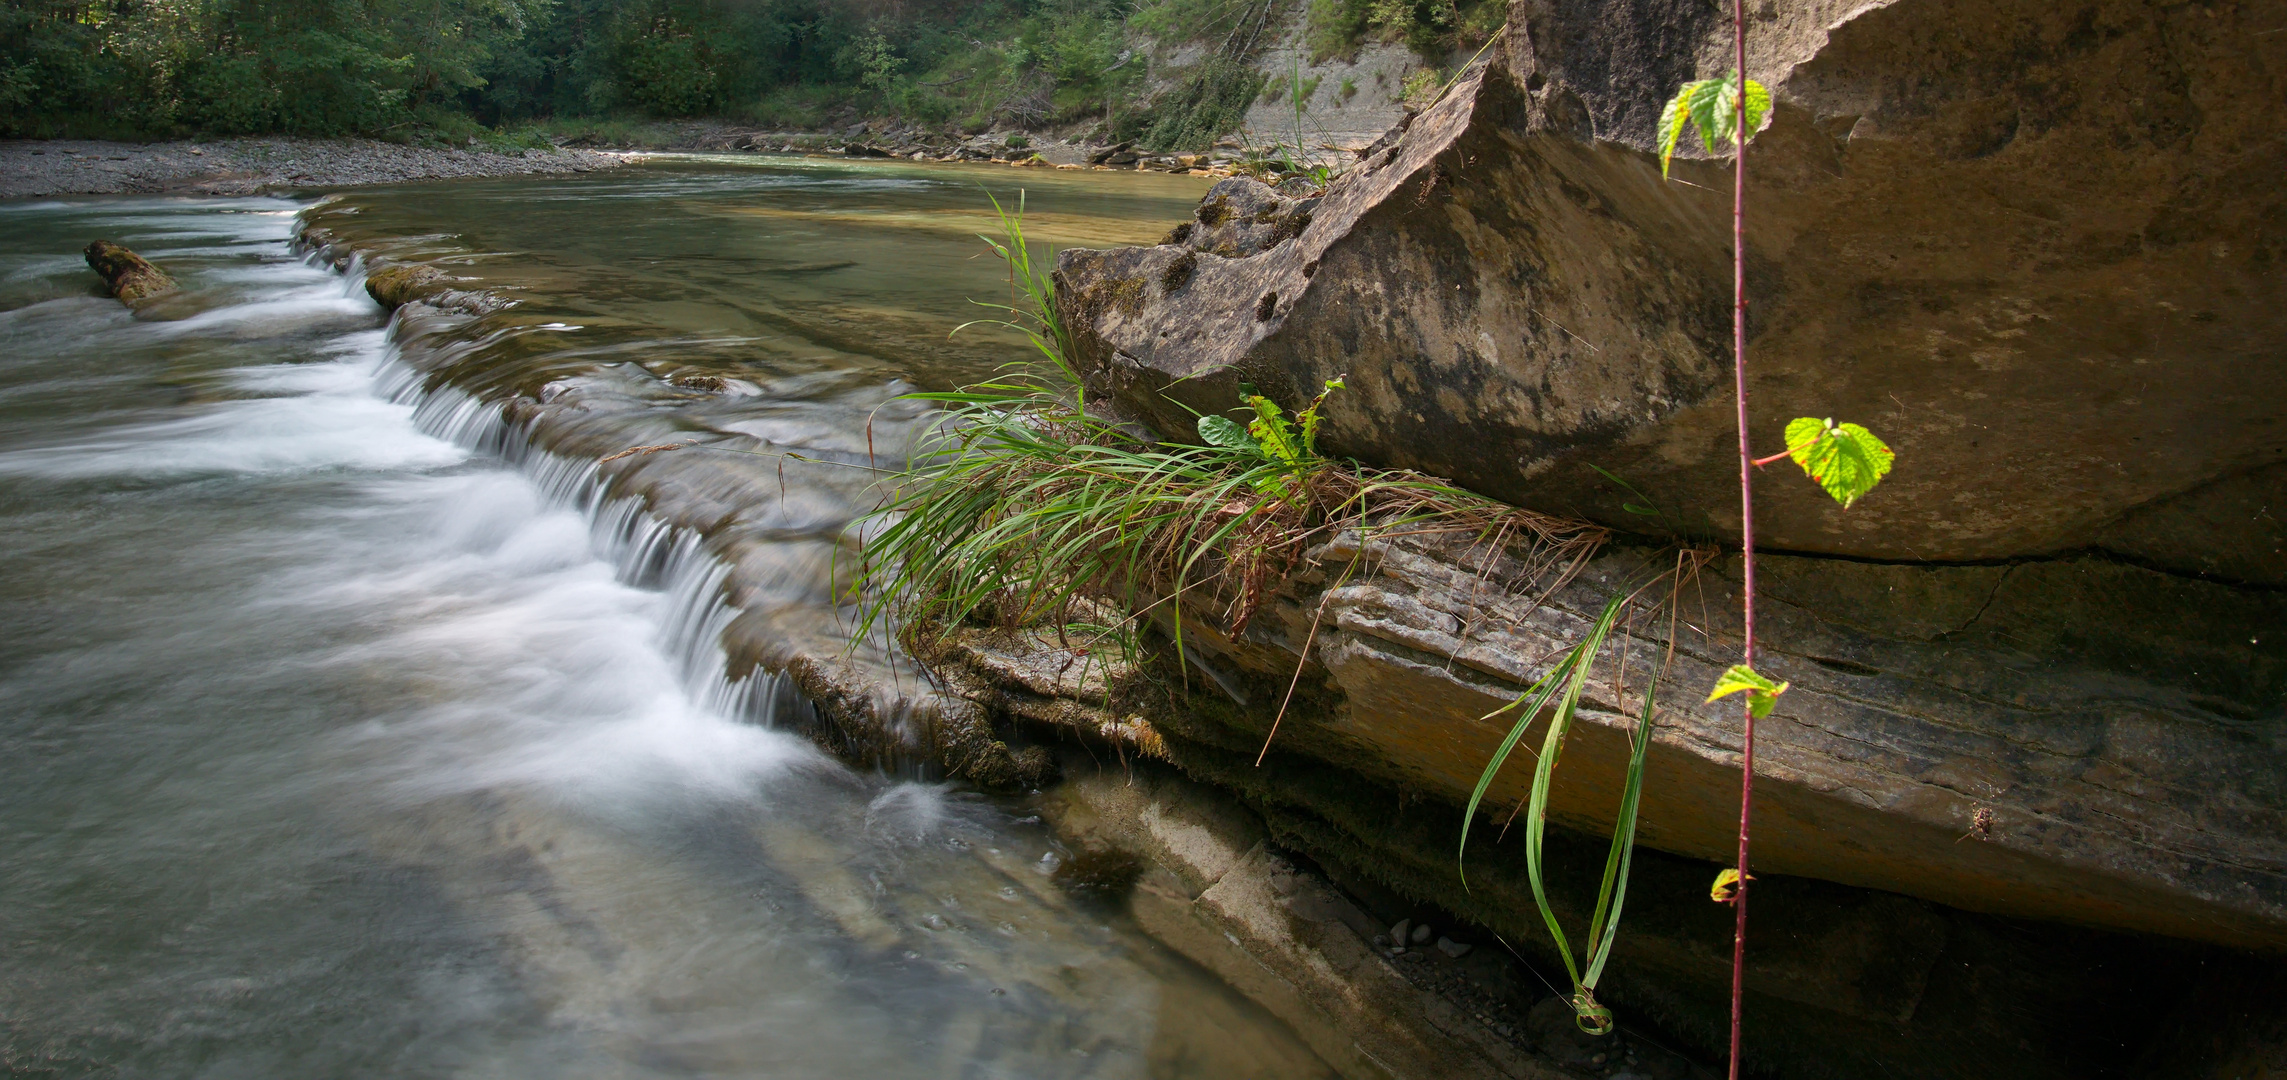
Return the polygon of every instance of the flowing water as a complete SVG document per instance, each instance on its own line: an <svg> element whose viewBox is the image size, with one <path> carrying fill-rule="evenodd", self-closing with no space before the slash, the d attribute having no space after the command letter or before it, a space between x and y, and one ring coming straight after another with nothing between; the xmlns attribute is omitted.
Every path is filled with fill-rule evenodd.
<svg viewBox="0 0 2287 1080"><path fill-rule="evenodd" d="M1318 1077L1327 1069L1268 1014L1142 934L1115 903L1066 888L1052 872L1065 854L1024 799L851 770L738 704L723 677L721 566L691 535L643 522L584 465L512 444L486 389L570 380L620 392L598 415L598 440L656 431L734 433L760 444L854 453L898 391L983 373L1009 343L944 338L972 299L1006 299L1004 271L967 235L991 224L979 181L1013 194L1009 171L696 161L584 177L362 190L329 201L102 199L0 204L0 724L0 1064L10 1075L156 1077ZM432 321L425 353L397 342L356 279L296 258L286 242L305 211L526 298L506 313ZM1186 212L1199 185L1171 179L1026 177L1035 233L1064 244L1148 240ZM858 508L851 488L797 475L775 532L748 559L784 558L784 595L745 598L792 612L820 591L816 551ZM96 294L76 251L97 235L129 244L183 279L185 294L135 315ZM693 393L664 377L699 369L727 379L728 392Z"/></svg>

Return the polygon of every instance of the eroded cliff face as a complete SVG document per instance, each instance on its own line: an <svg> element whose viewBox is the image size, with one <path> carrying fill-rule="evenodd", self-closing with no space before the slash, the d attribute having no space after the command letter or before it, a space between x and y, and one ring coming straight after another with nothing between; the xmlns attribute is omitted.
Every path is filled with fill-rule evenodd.
<svg viewBox="0 0 2287 1080"><path fill-rule="evenodd" d="M1757 443L1773 451L1793 415L1864 421L1902 452L1882 497L1841 514L1808 484L1767 483L1758 510L1759 536L1773 548L1907 562L1992 560L2100 547L2175 571L2287 585L2287 492L2287 439L2275 404L2287 393L2287 196L2274 179L2282 154L2268 114L2287 93L2287 47L2261 5L1905 0L1892 3L1770 3L1752 18L1750 74L1772 87L1776 107L1750 152L1751 397ZM1346 372L1352 389L1332 404L1324 441L1335 451L1444 476L1509 501L1634 526L1591 463L1625 478L1700 532L1736 535L1729 354L1729 165L1682 159L1664 183L1651 144L1659 105L1684 80L1722 72L1728 33L1711 4L1518 1L1505 41L1393 147L1368 159L1309 209L1308 224L1264 246L1067 253L1059 282L1083 362L1127 410L1170 433L1188 432L1190 408L1227 409L1241 380L1291 400Z"/></svg>
<svg viewBox="0 0 2287 1080"><path fill-rule="evenodd" d="M1766 666L1797 684L1768 732L1772 776L1762 856L1774 869L1934 898L1954 905L2261 947L2287 948L2286 640L2279 518L2281 362L2273 250L2287 244L2287 201L2256 174L2274 140L2248 124L2279 83L2234 7L1906 3L1767 5L1752 38L1779 105L1754 154L1755 396L1772 446L1787 412L1863 418L1899 448L1901 465L1878 493L1845 513L1809 483L1773 474L1758 495L1767 543L1805 556L1774 562ZM1251 382L1289 400L1346 373L1321 442L1379 465L1419 468L1543 511L1616 510L1591 462L1629 480L1688 544L1723 535L1737 514L1727 334L1729 281L1720 165L1687 162L1667 185L1647 144L1657 99L1727 34L1700 5L1517 5L1503 53L1319 198L1285 199L1247 180L1225 181L1158 247L1064 253L1058 295L1085 372L1129 415L1178 435ZM1463 570L1403 547L1372 555L1380 580L1289 582L1291 612L1227 643L1230 663L1269 679L1294 668L1313 619L1329 630L1308 662L1325 681L1324 738L1297 748L1450 800L1463 800L1499 732L1476 719L1537 678L1602 597L1537 604L1537 584L1497 565ZM1736 769L1737 718L1686 702L1669 705L1667 808L1647 813L1647 839L1671 851L1713 858L1729 848L1724 772ZM1699 601L1678 649L1703 687L1737 647L1725 604ZM1568 778L1559 808L1596 805L1610 781L1591 766ZM1956 847L1982 809L2009 823L2007 838ZM1635 706L1612 700L1602 721L1618 731Z"/></svg>

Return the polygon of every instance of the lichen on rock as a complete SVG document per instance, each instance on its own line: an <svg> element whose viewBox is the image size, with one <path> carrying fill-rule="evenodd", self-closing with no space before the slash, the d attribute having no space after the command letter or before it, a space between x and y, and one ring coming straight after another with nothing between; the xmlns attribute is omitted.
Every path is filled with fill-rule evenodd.
<svg viewBox="0 0 2287 1080"><path fill-rule="evenodd" d="M142 301L176 290L179 286L172 277L130 249L111 241L98 239L90 243L83 253L88 265L103 278L111 295L132 306Z"/></svg>

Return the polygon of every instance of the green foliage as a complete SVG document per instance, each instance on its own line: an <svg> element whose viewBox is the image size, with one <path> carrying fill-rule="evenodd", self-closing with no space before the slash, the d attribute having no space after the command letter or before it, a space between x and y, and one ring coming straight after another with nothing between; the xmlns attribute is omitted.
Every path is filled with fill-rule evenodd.
<svg viewBox="0 0 2287 1080"><path fill-rule="evenodd" d="M1777 698L1789 688L1790 683L1774 681L1743 664L1730 666L1719 678L1706 701L1711 703L1735 693L1746 693L1750 712L1757 718L1767 716L1775 706Z"/></svg>
<svg viewBox="0 0 2287 1080"><path fill-rule="evenodd" d="M1894 454L1887 445L1862 426L1855 423L1835 424L1834 420L1804 417L1791 421L1786 430L1787 455L1845 509L1879 483L1892 469Z"/></svg>
<svg viewBox="0 0 2287 1080"><path fill-rule="evenodd" d="M702 41L670 23L661 22L649 33L627 39L618 60L623 80L622 99L656 116L694 116L715 107L721 102L720 78Z"/></svg>
<svg viewBox="0 0 2287 1080"><path fill-rule="evenodd" d="M1115 125L1115 133L1138 140L1145 148L1156 151L1207 149L1220 134L1237 129L1263 84L1263 76L1247 65L1216 57L1197 66L1177 88L1169 92L1149 109L1133 114L1125 125Z"/></svg>
<svg viewBox="0 0 2287 1080"><path fill-rule="evenodd" d="M1222 415L1200 416L1196 426L1201 439L1209 446L1240 451L1278 467L1280 471L1260 476L1255 485L1258 490L1287 499L1294 493L1289 477L1310 474L1325 464L1316 449L1316 436L1322 420L1322 408L1329 394L1344 387L1343 378L1328 380L1318 395L1290 423L1278 405L1247 386L1242 388L1242 405L1255 414L1244 426Z"/></svg>
<svg viewBox="0 0 2287 1080"><path fill-rule="evenodd" d="M1720 152L1721 147L1740 141L1740 80L1735 70L1719 80L1701 80L1685 84L1665 106L1658 126L1663 174L1666 178L1674 152L1687 124L1699 132L1705 149L1711 156ZM1769 91L1755 80L1745 80L1745 139L1751 140L1771 106Z"/></svg>
<svg viewBox="0 0 2287 1080"><path fill-rule="evenodd" d="M418 122L426 109L457 106L457 95L484 82L476 71L499 47L518 38L543 6L510 0L219 0L207 4L60 3L55 0L18 0L0 9L0 68L15 106L0 113L0 131L14 135L159 135L178 131L328 133L382 131Z"/></svg>
<svg viewBox="0 0 2287 1080"><path fill-rule="evenodd" d="M0 135L163 135L184 132L410 133L459 126L460 115L497 127L533 119L637 113L661 117L734 114L812 126L855 109L935 122L964 117L1042 124L1107 113L1142 86L1148 65L1128 45L1128 0L954 0L902 7L840 0L210 0L189 4L71 0L9 0L0 20Z"/></svg>
<svg viewBox="0 0 2287 1080"><path fill-rule="evenodd" d="M1330 59L1354 60L1370 26L1371 0L1312 0L1306 14L1305 38L1313 64L1322 63Z"/></svg>
<svg viewBox="0 0 2287 1080"><path fill-rule="evenodd" d="M1361 45L1370 40L1404 43L1426 60L1443 61L1456 49L1473 47L1487 40L1505 19L1507 4L1501 0L1311 0L1305 20L1305 41L1313 64L1335 59L1354 60Z"/></svg>
<svg viewBox="0 0 2287 1080"><path fill-rule="evenodd" d="M892 88L897 80L897 72L907 64L907 59L896 55L880 29L873 29L857 45L856 52L860 86L868 90L885 91Z"/></svg>
<svg viewBox="0 0 2287 1080"><path fill-rule="evenodd" d="M1656 712L1657 672L1644 692L1643 710L1631 739L1631 753L1611 843L1582 955L1578 961L1547 897L1544 885L1544 839L1550 789L1595 658L1633 595L1620 592L1609 601L1584 637L1545 675L1508 704L1480 719L1488 721L1514 710L1518 717L1481 773L1465 811L1457 867L1465 856L1469 826L1498 774L1531 726L1546 712L1549 721L1536 762L1525 814L1527 875L1537 905L1574 987L1567 1003L1575 1010L1577 1026L1592 1035L1611 1031L1613 1016L1593 994L1616 941L1631 863L1651 729Z"/></svg>
<svg viewBox="0 0 2287 1080"><path fill-rule="evenodd" d="M1256 0L1139 0L1127 22L1136 30L1168 42L1218 42L1235 30L1256 5Z"/></svg>
<svg viewBox="0 0 2287 1080"><path fill-rule="evenodd" d="M1446 83L1444 74L1433 68L1422 68L1408 75L1401 84L1400 100L1411 108L1425 108L1436 99Z"/></svg>

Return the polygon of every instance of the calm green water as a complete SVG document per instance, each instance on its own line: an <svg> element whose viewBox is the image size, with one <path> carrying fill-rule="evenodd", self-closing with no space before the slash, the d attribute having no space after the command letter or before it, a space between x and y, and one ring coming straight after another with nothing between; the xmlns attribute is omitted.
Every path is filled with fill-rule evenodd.
<svg viewBox="0 0 2287 1080"><path fill-rule="evenodd" d="M1319 1077L1327 1070L1269 1016L1141 934L1116 905L1066 894L1048 874L1063 853L1025 802L851 771L723 699L710 564L694 547L585 492L583 475L489 452L489 405L424 385L355 283L292 257L285 242L307 201L88 199L0 204L0 639L0 1068L10 1075L134 1077ZM1150 239L1187 211L1198 185L1173 179L677 161L596 176L354 191L315 211L337 227L450 257L463 273L526 298L509 312L424 326L420 369L478 390L572 380L597 389L597 439L676 429L847 452L900 388L972 375L1007 355L1005 343L943 336L1006 282L969 234L987 222L977 181L1029 186L1036 231L1062 243ZM849 488L796 475L780 522L785 590L750 598L800 626L819 571L812 556L857 508ZM144 319L97 295L76 250L96 235L126 242L177 273L188 293ZM696 368L732 378L732 392L692 394L664 378Z"/></svg>

